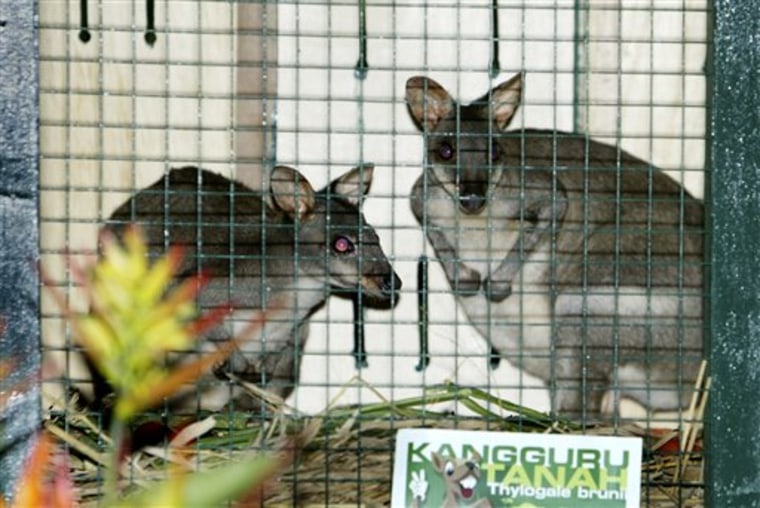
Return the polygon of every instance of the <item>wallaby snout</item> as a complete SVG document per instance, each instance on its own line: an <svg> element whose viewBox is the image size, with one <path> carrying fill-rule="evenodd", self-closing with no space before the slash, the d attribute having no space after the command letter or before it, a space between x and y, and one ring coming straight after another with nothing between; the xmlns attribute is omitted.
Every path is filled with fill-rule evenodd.
<svg viewBox="0 0 760 508"><path fill-rule="evenodd" d="M402 284L400 277L394 272L388 275L372 276L364 276L362 286L366 290L368 295L379 304L384 305L395 306L398 301Z"/></svg>
<svg viewBox="0 0 760 508"><path fill-rule="evenodd" d="M479 214L484 208L486 204L486 198L487 186L477 183L474 185L469 185L465 184L460 186L460 190L458 199L460 208L464 213L471 215Z"/></svg>

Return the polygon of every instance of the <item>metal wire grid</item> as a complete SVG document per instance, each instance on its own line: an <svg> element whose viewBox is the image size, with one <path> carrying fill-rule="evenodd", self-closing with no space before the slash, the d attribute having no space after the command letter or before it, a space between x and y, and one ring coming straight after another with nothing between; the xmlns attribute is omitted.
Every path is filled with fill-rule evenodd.
<svg viewBox="0 0 760 508"><path fill-rule="evenodd" d="M512 379L494 378L487 369L487 347L457 307L439 268L432 263L429 276L431 367L418 372L418 319L415 285L418 253L433 254L407 210L407 194L420 170L422 138L412 129L403 105L403 82L412 74L432 74L465 102L482 94L495 57L491 36L492 6L488 2L376 3L367 6L366 78L356 77L357 62L362 62L359 5L352 2L277 3L219 2L155 5L153 47L144 38L151 28L139 2L90 2L89 42L80 40L81 2L40 2L40 47L42 162L41 228L43 257L76 308L75 288L61 261L62 254L92 251L98 227L116 205L160 176L170 166L193 163L244 179L252 186L263 187L267 172L247 173L241 167L270 167L274 160L302 169L318 186L361 161L373 161L379 168L365 211L406 284L401 304L391 312L359 311L365 318L370 370L355 371L350 353L354 331L351 303L331 300L327 311L312 318L312 362L301 378L305 392L293 401L327 403L351 378L346 373L359 373L391 398L418 392L419 387L446 379L481 385L529 406L544 396L541 386L518 371ZM499 5L499 65L504 71L525 69L529 78L520 125L591 131L595 137L616 142L687 180L701 170L704 138L704 74L699 56L706 46L706 6L698 2L614 3L537 2L530 5L502 1ZM67 338L59 344L46 343L45 351L65 359L65 388L81 376L70 364L75 348L50 302L43 309L43 334ZM261 121L244 124L237 113L240 84L235 71L259 69L262 82L276 82L276 94L267 88L244 95L250 103L262 101ZM240 6L265 9L264 22L241 29ZM242 58L239 48L245 35L266 58ZM254 137L262 148L242 161L237 155ZM350 387L351 401L374 400L366 391ZM702 183L698 177L688 188L699 193Z"/></svg>

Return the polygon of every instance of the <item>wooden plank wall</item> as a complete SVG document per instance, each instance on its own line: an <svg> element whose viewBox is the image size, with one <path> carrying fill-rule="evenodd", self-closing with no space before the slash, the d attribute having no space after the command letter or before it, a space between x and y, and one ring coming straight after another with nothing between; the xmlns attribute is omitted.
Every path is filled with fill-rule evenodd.
<svg viewBox="0 0 760 508"><path fill-rule="evenodd" d="M236 172L237 151L247 166L239 178L260 187L260 166L272 141L263 120L272 113L260 106L276 85L276 68L261 66L265 47L271 57L277 46L273 36L265 45L259 35L263 23L276 23L276 12L271 8L266 17L261 6L248 3L177 1L155 3L157 41L152 47L143 40L146 21L143 2L112 1L88 2L91 39L86 45L79 38L80 1L76 0L41 0L39 4L40 22L40 92L41 196L40 217L42 261L48 272L70 294L72 283L65 265L65 252L79 257L96 249L98 224L134 191L160 178L166 169L191 163L228 175ZM67 353L71 346L59 312L49 298L43 297L43 336L47 358L62 372L76 378L82 371L78 356ZM82 300L72 296L69 305L82 311ZM46 391L60 395L52 382Z"/></svg>
<svg viewBox="0 0 760 508"><path fill-rule="evenodd" d="M706 91L705 68L707 53L707 1L701 0L641 2L636 0L626 0L622 2L596 2L587 0L579 13L581 31L586 27L578 51L579 64L586 72L578 75L576 88L578 100L577 123L579 130L587 130L599 139L611 142L618 140L626 150L663 168L671 169L670 174L685 185L694 196L701 197L704 191L705 129L705 95ZM621 8L610 8L617 3Z"/></svg>

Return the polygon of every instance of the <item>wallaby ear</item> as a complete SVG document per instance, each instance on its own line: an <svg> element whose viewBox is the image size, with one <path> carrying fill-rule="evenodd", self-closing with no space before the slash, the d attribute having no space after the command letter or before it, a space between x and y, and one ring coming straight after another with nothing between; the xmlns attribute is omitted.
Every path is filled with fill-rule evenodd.
<svg viewBox="0 0 760 508"><path fill-rule="evenodd" d="M435 452L432 452L431 455L432 462L434 467L436 471L442 472L444 468L445 462L445 461L442 456Z"/></svg>
<svg viewBox="0 0 760 508"><path fill-rule="evenodd" d="M477 465L479 465L481 461L481 456L478 451L474 450L473 449L470 455L470 461L476 464Z"/></svg>
<svg viewBox="0 0 760 508"><path fill-rule="evenodd" d="M523 73L518 73L509 80L493 88L489 95L484 96L479 102L486 104L490 104L490 115L497 128L503 131L508 127L520 105L522 96Z"/></svg>
<svg viewBox="0 0 760 508"><path fill-rule="evenodd" d="M278 208L294 218L303 219L313 210L315 202L315 193L311 185L308 181L301 173L294 169L286 166L277 166L272 170L270 182L270 190L272 197L273 204Z"/></svg>
<svg viewBox="0 0 760 508"><path fill-rule="evenodd" d="M432 131L440 121L450 115L455 107L455 102L444 88L434 80L420 76L409 78L406 84L406 101L409 113L418 129L422 131Z"/></svg>
<svg viewBox="0 0 760 508"><path fill-rule="evenodd" d="M368 163L356 167L333 181L330 188L332 193L339 196L355 206L360 206L361 198L369 192L371 186L374 168L374 164Z"/></svg>

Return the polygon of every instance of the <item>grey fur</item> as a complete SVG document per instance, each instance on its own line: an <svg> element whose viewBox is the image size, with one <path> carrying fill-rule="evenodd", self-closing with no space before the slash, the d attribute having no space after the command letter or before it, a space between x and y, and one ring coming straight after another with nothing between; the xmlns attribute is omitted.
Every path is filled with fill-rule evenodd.
<svg viewBox="0 0 760 508"><path fill-rule="evenodd" d="M240 388L219 382L229 373L245 381L257 384L284 398L292 392L298 381L301 359L308 334L308 319L334 291L357 293L385 304L394 302L401 284L382 250L376 232L365 220L358 206L371 185L373 166L365 165L348 172L319 192L315 192L307 180L295 169L280 166L273 169L269 192L258 192L214 173L192 167L171 170L165 177L133 196L113 213L105 229L119 234L128 224L137 223L145 230L152 256L159 256L170 245L182 244L188 248L180 270L180 278L203 272L211 277L199 296L199 305L204 311L230 302L234 308L232 316L209 333L201 343L201 349L215 349L214 343L228 340L244 327L257 310L273 305L276 309L261 334L241 345L215 373L203 378L180 406L191 409L194 403L214 410L234 398L240 408L251 402ZM337 238L348 240L349 252L335 252Z"/></svg>

